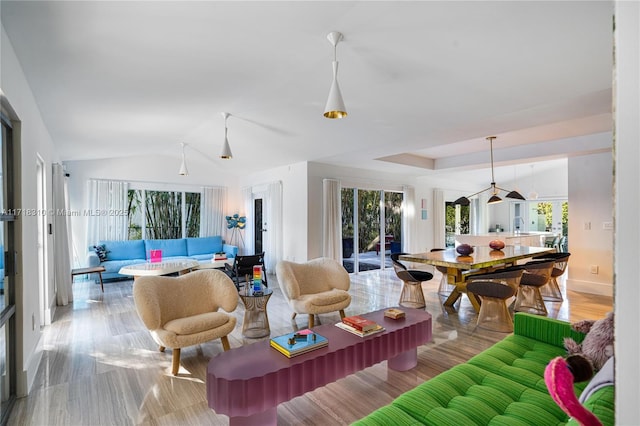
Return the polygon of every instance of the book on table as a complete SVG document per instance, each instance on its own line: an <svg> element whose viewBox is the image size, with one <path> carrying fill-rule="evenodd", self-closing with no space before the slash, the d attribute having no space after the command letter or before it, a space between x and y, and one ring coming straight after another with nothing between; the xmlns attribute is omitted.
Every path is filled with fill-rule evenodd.
<svg viewBox="0 0 640 426"><path fill-rule="evenodd" d="M343 322L335 323L335 326L341 329L361 337L365 337L385 331L385 328L378 324L376 324L376 328L370 330L366 332L361 331Z"/></svg>
<svg viewBox="0 0 640 426"><path fill-rule="evenodd" d="M313 350L328 346L328 339L316 333L309 329L305 329L294 333L290 333L272 338L269 345L289 358L306 353Z"/></svg>
<svg viewBox="0 0 640 426"><path fill-rule="evenodd" d="M346 324L353 328L362 332L368 332L374 330L376 330L379 325L374 321L365 318L357 315L355 316L344 317L342 320L342 323Z"/></svg>
<svg viewBox="0 0 640 426"><path fill-rule="evenodd" d="M400 319L405 317L405 312L399 309L395 308L389 308L384 311L384 316L393 319Z"/></svg>

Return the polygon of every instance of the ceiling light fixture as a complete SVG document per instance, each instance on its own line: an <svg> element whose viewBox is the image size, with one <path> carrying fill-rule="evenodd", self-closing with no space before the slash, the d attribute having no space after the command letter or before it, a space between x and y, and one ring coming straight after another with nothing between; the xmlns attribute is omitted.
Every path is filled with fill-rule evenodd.
<svg viewBox="0 0 640 426"><path fill-rule="evenodd" d="M343 35L339 32L335 31L328 34L327 38L334 48L334 59L332 63L333 67L333 78L328 99L325 108L324 117L332 119L347 117L347 113L340 89L337 81L338 63L336 55L336 47L339 41L343 40Z"/></svg>
<svg viewBox="0 0 640 426"><path fill-rule="evenodd" d="M179 171L179 175L184 176L188 176L188 170L186 166L185 157L185 153L184 148L186 144L185 143L181 143L182 149L182 160L181 165Z"/></svg>
<svg viewBox="0 0 640 426"><path fill-rule="evenodd" d="M223 111L222 116L224 117L225 133L223 147L220 157L220 158L225 159L232 159L232 154L231 152L227 134L228 133L227 124L227 120L230 115L229 113Z"/></svg>
<svg viewBox="0 0 640 426"><path fill-rule="evenodd" d="M468 206L470 202L469 198L487 191L491 190L492 194L487 203L492 204L498 203L504 201L499 196L499 192L502 191L507 192L506 197L508 198L526 200L520 193L515 190L511 191L498 187L495 182L493 156L493 140L497 138L494 136L490 136L486 138L490 143L491 167L492 180L490 185L491 186L480 191L465 197L464 196L457 199L454 203L461 205Z"/></svg>

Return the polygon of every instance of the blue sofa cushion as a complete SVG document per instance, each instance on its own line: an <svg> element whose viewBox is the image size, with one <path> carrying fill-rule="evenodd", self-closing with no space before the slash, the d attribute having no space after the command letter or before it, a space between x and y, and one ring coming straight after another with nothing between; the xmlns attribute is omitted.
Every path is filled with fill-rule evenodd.
<svg viewBox="0 0 640 426"><path fill-rule="evenodd" d="M149 250L162 250L162 258L173 257L182 257L187 256L187 248L186 239L164 239L160 240L144 240L147 255L145 256L149 259Z"/></svg>
<svg viewBox="0 0 640 426"><path fill-rule="evenodd" d="M186 238L187 250L187 255L190 256L206 254L211 254L223 251L223 244L221 236L212 236L210 237L190 238Z"/></svg>
<svg viewBox="0 0 640 426"><path fill-rule="evenodd" d="M145 259L145 245L143 240L128 240L126 241L99 241L98 245L104 246L107 252L107 260L118 260L141 259Z"/></svg>

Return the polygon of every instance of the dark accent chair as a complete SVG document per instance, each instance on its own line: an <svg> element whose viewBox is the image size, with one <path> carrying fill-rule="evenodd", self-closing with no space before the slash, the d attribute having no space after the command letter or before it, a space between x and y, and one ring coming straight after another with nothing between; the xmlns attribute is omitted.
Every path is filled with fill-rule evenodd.
<svg viewBox="0 0 640 426"><path fill-rule="evenodd" d="M560 302L564 300L557 278L564 274L568 265L570 254L571 253L562 252L558 253L546 253L535 257L535 260L554 260L554 266L552 271L551 278L548 284L540 288L541 295L545 301Z"/></svg>
<svg viewBox="0 0 640 426"><path fill-rule="evenodd" d="M554 260L538 260L530 261L523 265L524 272L521 278L519 288L514 306L514 311L546 316L548 313L543 300L540 288L549 283L554 266Z"/></svg>
<svg viewBox="0 0 640 426"><path fill-rule="evenodd" d="M478 327L494 331L511 333L513 330L513 322L507 305L506 300L514 296L519 289L521 278L523 274L523 268L517 266L509 268L496 270L488 273L472 275L468 276L466 280L467 284L467 291L473 293L481 299L481 307L478 315L477 324Z"/></svg>
<svg viewBox="0 0 640 426"><path fill-rule="evenodd" d="M239 290L241 286L246 283L247 279L251 280L253 276L253 265L261 265L262 271L262 281L265 286L268 287L267 276L264 261L264 251L263 253L252 255L239 255L235 257L232 265L226 264L225 267L225 271L227 274L233 281L237 289Z"/></svg>
<svg viewBox="0 0 640 426"><path fill-rule="evenodd" d="M422 282L431 280L434 276L431 272L420 270L410 270L403 264L399 261L399 256L409 254L400 252L401 253L394 253L390 256L393 263L394 270L398 278L404 283L400 298L399 304L402 306L420 309L426 306L424 295L421 285Z"/></svg>

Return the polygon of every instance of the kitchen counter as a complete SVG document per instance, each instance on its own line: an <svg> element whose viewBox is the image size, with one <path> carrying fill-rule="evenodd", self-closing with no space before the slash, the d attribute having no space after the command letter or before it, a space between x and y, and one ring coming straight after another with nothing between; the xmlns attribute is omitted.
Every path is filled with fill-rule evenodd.
<svg viewBox="0 0 640 426"><path fill-rule="evenodd" d="M479 234L458 234L455 236L456 246L460 244L468 244L472 246L488 246L489 242L493 240L500 240L504 241L506 245L538 247L544 247L545 237L553 236L554 234L550 232L524 232L520 233L502 232L489 232L491 233Z"/></svg>

